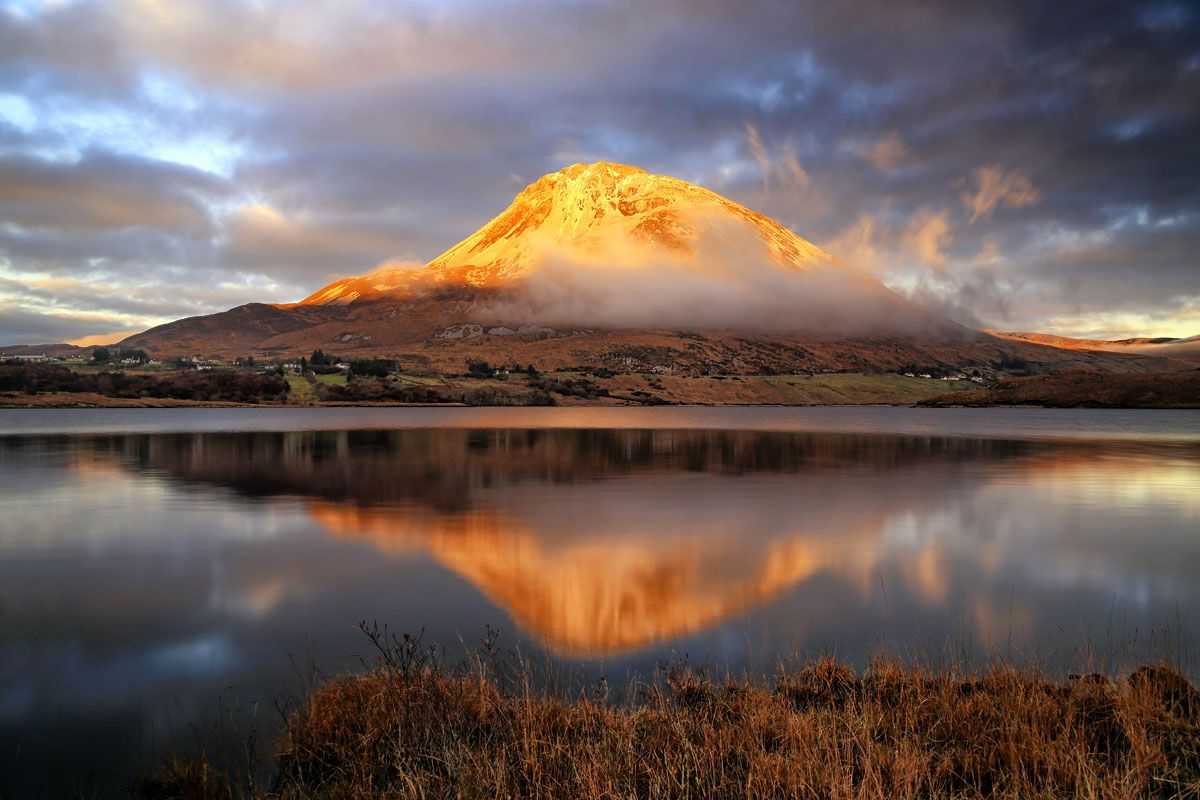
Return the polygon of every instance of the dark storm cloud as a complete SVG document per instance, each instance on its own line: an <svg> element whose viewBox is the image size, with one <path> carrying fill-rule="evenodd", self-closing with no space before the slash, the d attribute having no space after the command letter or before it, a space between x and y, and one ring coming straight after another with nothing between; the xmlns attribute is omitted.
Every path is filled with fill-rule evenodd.
<svg viewBox="0 0 1200 800"><path fill-rule="evenodd" d="M772 215L848 260L862 261L902 290L923 294L983 324L1063 325L1101 313L1134 312L1161 329L1199 294L1193 245L1200 230L1200 108L1200 15L1186 3L895 2L665 0L649 3L415 3L394 7L365 3L294 4L221 2L200 5L131 0L117 3L80 2L0 16L0 255L11 280L32 273L108 270L107 281L157 281L175 294L193 292L199 278L242 288L238 300L283 299L389 258L431 258L499 211L524 184L573 160L609 158L698 181ZM5 93L26 105L6 115Z"/></svg>
<svg viewBox="0 0 1200 800"><path fill-rule="evenodd" d="M122 330L121 326L106 318L101 314L78 316L49 312L30 312L18 307L0 303L0 340L7 344L50 344L91 335L118 331Z"/></svg>
<svg viewBox="0 0 1200 800"><path fill-rule="evenodd" d="M0 157L0 218L23 229L52 229L71 232L104 229L147 228L171 231L186 236L200 235L210 230L210 218L202 198L221 193L221 182L201 172L158 162L87 153L77 163L58 163L22 156Z"/></svg>

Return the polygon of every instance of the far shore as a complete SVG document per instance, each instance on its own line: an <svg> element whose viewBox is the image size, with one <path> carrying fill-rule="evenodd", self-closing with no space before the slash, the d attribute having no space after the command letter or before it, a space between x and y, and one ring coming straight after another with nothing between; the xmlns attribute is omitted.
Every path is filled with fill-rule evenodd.
<svg viewBox="0 0 1200 800"><path fill-rule="evenodd" d="M603 368L579 367L548 372L474 364L468 373L407 372L390 361L368 361L347 371L250 367L116 369L94 366L0 363L0 408L353 407L503 406L532 407L559 406L862 406L988 407L1025 406L1048 408L1200 409L1200 370L1196 367L1149 373L1117 373L1082 370L1015 375L920 374L870 371L779 374L675 374L667 372L616 372Z"/></svg>

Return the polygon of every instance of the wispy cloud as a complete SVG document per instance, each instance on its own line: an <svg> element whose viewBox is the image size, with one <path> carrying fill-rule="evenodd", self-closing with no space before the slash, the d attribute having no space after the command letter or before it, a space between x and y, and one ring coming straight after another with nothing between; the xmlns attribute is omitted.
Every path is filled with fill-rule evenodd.
<svg viewBox="0 0 1200 800"><path fill-rule="evenodd" d="M939 269L945 268L947 260L945 250L952 237L949 214L946 210L936 212L926 209L920 211L913 217L904 234L903 240L905 245L923 264Z"/></svg>
<svg viewBox="0 0 1200 800"><path fill-rule="evenodd" d="M1018 208L1035 205L1041 199L1040 194L1028 177L1017 170L1006 171L999 166L992 165L978 168L973 175L974 189L961 195L962 202L971 212L970 221L975 222L992 214L995 209L1001 205Z"/></svg>

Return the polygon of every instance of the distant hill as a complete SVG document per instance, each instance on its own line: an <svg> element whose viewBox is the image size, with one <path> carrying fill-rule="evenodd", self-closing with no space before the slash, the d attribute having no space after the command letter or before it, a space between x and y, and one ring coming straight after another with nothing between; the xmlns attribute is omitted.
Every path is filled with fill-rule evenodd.
<svg viewBox="0 0 1200 800"><path fill-rule="evenodd" d="M44 355L48 357L64 358L74 356L88 355L94 349L90 347L81 347L65 343L48 343L46 344L0 346L0 357L9 356L29 356Z"/></svg>
<svg viewBox="0 0 1200 800"><path fill-rule="evenodd" d="M993 331L994 335L1003 339L1047 345L1057 348L1078 351L1107 352L1157 357L1187 362L1200 363L1200 335L1185 338L1163 337L1141 337L1116 340L1104 340L1073 338L1039 333Z"/></svg>

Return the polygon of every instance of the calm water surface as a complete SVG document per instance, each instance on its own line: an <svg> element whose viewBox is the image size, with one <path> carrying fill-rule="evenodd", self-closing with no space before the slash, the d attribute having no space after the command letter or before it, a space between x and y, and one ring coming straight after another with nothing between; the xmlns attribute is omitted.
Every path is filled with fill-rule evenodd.
<svg viewBox="0 0 1200 800"><path fill-rule="evenodd" d="M501 630L501 645L587 679L603 675L616 684L674 658L736 672L769 672L782 660L832 653L861 663L878 654L981 663L1000 656L1060 669L1120 669L1149 658L1175 658L1194 674L1200 619L1200 413L831 408L827 409L451 409L0 411L0 793L112 792L166 752L219 748L279 729L274 701L301 693L314 665L326 674L356 668L371 652L355 624L365 618L424 635L454 659L490 625Z"/></svg>

